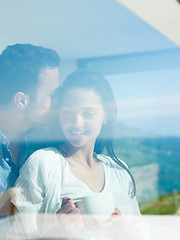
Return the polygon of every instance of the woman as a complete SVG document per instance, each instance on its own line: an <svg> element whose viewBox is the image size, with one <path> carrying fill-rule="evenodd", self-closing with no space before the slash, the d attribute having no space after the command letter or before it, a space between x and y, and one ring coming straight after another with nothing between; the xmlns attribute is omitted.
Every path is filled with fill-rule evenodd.
<svg viewBox="0 0 180 240"><path fill-rule="evenodd" d="M132 176L125 163L117 158L114 152L112 143L113 127L116 116L116 107L111 87L107 81L99 74L87 71L76 71L68 76L65 80L58 95L58 106L59 110L56 118L56 122L53 126L58 125L56 132L58 136L52 147L39 150L32 154L22 168L18 179L16 183L16 187L22 187L26 192L25 196L15 198L13 202L19 211L28 212L59 213L69 214L74 213L81 214L80 210L73 204L73 199L82 197L92 195L98 192L112 192L115 203L115 207L113 215L133 215L140 214L139 209L135 195L135 184ZM105 150L107 155L102 154Z"/></svg>

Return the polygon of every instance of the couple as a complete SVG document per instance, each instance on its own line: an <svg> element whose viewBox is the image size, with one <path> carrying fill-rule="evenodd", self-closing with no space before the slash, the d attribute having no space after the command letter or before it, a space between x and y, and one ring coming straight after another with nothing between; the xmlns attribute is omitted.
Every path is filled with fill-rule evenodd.
<svg viewBox="0 0 180 240"><path fill-rule="evenodd" d="M54 114L51 135L56 133L50 147L41 149L33 153L24 164L20 170L20 174L15 184L15 187L24 189L24 194L18 194L11 200L19 212L28 213L49 213L70 215L71 214L76 214L76 221L86 224L79 208L73 203L73 199L92 195L98 192L110 192L113 194L115 205L109 222L114 222L117 215L140 215L138 204L135 195L135 184L132 176L125 163L117 158L114 152L112 141L113 127L116 116L116 106L111 87L105 78L97 73L84 70L74 72L67 77L58 91L56 102L57 108ZM134 237L137 235L137 239L143 239L135 224L127 221L124 218L119 221L129 227L127 233Z"/></svg>

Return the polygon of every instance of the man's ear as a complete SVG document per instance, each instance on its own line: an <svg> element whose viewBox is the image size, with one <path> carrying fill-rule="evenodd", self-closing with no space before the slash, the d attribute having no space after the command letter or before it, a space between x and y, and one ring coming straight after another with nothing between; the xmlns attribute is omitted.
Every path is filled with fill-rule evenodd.
<svg viewBox="0 0 180 240"><path fill-rule="evenodd" d="M14 96L14 101L16 105L19 109L25 109L27 107L29 100L29 98L25 93L21 92L17 92Z"/></svg>

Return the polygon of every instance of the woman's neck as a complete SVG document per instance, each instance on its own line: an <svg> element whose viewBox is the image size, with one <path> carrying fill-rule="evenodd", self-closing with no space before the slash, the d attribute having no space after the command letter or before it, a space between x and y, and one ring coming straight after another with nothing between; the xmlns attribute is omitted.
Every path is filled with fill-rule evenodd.
<svg viewBox="0 0 180 240"><path fill-rule="evenodd" d="M70 146L72 147L66 146L65 149L66 154L67 152L67 156L66 158L70 164L76 164L85 165L91 167L93 165L94 161L93 156L94 148L94 144L89 144L81 148L77 148Z"/></svg>

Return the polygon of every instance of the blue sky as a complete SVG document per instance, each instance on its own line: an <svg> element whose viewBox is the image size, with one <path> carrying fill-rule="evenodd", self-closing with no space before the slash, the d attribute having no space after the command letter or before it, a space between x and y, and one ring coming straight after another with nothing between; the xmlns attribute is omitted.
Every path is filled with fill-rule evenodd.
<svg viewBox="0 0 180 240"><path fill-rule="evenodd" d="M128 126L143 130L145 132L152 132L159 135L171 135L180 136L180 82L179 78L180 74L180 68L178 69L172 69L170 70L145 72L106 76L111 83L114 93L118 107L118 119L124 123Z"/></svg>
<svg viewBox="0 0 180 240"><path fill-rule="evenodd" d="M95 1L89 0L85 1L77 0L76 1L70 0L33 0L29 1L19 0L13 1L7 0L2 2L0 10L0 52L8 45L18 43L30 43L54 49L60 54L62 61L62 68L61 72L69 73L74 70L75 62L78 59L96 58L121 55L122 59L120 67L127 71L136 71L135 73L129 73L118 75L107 76L112 84L118 104L119 112L119 119L129 126L139 128L145 131L153 131L159 134L166 135L180 135L180 83L179 79L180 73L180 68L167 70L151 71L142 72L144 67L140 59L137 64L135 59L140 53L154 53L156 58L156 51L179 50L178 46L115 0L101 0ZM168 61L168 56L162 54L160 61L157 56L160 65L163 60L166 66L180 63L178 58L177 61ZM145 54L146 66L146 71L149 63L153 63L153 56L147 59ZM142 67L141 71L137 72L136 70ZM132 58L125 57L132 54ZM153 67L157 67L155 62Z"/></svg>
<svg viewBox="0 0 180 240"><path fill-rule="evenodd" d="M175 95L180 96L180 79L179 81L180 73L180 68L178 69L167 70L161 71L155 71L147 72L133 73L117 75L114 75L108 76L112 85L114 93L118 99L126 98L126 97L130 98L147 97L158 96Z"/></svg>

